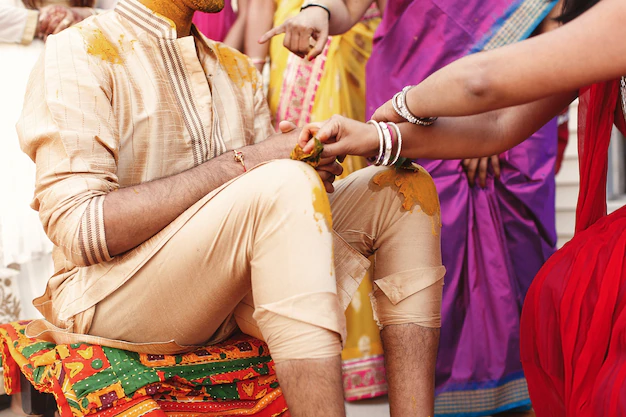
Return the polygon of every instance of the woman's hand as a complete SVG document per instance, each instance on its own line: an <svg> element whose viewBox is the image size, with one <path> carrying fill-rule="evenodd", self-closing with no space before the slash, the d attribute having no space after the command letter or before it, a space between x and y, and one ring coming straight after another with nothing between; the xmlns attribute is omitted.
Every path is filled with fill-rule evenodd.
<svg viewBox="0 0 626 417"><path fill-rule="evenodd" d="M328 14L323 8L317 7L308 7L295 16L287 20L281 25L272 29L266 33L259 39L259 43L264 43L268 41L273 37L281 33L285 34L283 45L292 52L302 58L306 57L311 61L322 52L328 39L329 29L329 23Z"/></svg>
<svg viewBox="0 0 626 417"><path fill-rule="evenodd" d="M63 30L79 22L93 14L93 10L85 7L69 7L61 5L49 5L40 9L38 32L38 37L46 40L47 36L58 33Z"/></svg>
<svg viewBox="0 0 626 417"><path fill-rule="evenodd" d="M394 110L392 103L393 98L385 103L376 110L372 116L372 120L386 122L391 122L398 123L406 121Z"/></svg>
<svg viewBox="0 0 626 417"><path fill-rule="evenodd" d="M327 121L322 123L315 123L305 126L301 132L298 143L302 146L305 153L310 152L313 147L313 143L311 139L315 137L324 144L323 158L337 158L341 160L347 155L355 155L367 157L378 155L379 145L378 131L375 126L336 115Z"/></svg>
<svg viewBox="0 0 626 417"><path fill-rule="evenodd" d="M468 182L471 187L475 186L476 174L478 170L478 183L481 188L486 188L486 180L489 162L491 162L492 168L496 179L500 178L500 172L501 174L499 155L494 155L490 157L467 159L462 160L462 165L468 177Z"/></svg>

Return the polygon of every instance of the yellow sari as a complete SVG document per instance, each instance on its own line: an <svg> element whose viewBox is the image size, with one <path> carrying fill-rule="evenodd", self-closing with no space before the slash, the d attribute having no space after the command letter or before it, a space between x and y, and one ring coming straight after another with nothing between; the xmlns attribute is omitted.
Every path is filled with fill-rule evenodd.
<svg viewBox="0 0 626 417"><path fill-rule="evenodd" d="M365 118L365 65L371 53L374 32L380 21L379 9L371 8L360 22L344 35L331 37L321 55L311 62L301 59L283 47L283 35L273 37L270 47L270 72L269 103L275 123L284 120L289 120L301 126L309 122L324 121L336 113L363 122ZM372 290L371 279L366 276L346 312L348 336L342 355L345 396L348 401L373 397L385 394L387 390L379 330L373 318L369 295ZM279 25L299 12L303 0L278 0L273 26ZM349 157L344 161L344 176L367 165L363 158Z"/></svg>

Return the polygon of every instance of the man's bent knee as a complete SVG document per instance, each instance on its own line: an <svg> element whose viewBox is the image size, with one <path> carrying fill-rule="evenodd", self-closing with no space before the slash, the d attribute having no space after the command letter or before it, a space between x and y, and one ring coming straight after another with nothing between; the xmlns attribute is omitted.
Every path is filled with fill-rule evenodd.
<svg viewBox="0 0 626 417"><path fill-rule="evenodd" d="M445 273L445 267L440 266L436 267L427 267L399 273L376 280L374 284L374 290L371 298L375 317L380 328L390 325L403 324L415 324L423 327L436 328L441 328L441 310L443 286L443 280Z"/></svg>
<svg viewBox="0 0 626 417"><path fill-rule="evenodd" d="M335 293L320 292L292 297L272 303L256 306L253 317L264 339L268 344L272 357L276 363L288 360L321 359L340 355L342 348L342 339L345 339L345 318Z"/></svg>
<svg viewBox="0 0 626 417"><path fill-rule="evenodd" d="M256 176L263 183L259 190L266 191L292 189L298 189L310 187L324 187L320 179L315 170L305 163L286 159L282 159L269 162L251 171L247 174Z"/></svg>

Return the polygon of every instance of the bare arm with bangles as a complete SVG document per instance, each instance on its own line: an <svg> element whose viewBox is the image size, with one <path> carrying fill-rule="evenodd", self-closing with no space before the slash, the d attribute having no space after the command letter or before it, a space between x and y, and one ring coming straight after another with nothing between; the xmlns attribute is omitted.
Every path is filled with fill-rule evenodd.
<svg viewBox="0 0 626 417"><path fill-rule="evenodd" d="M405 95L409 113L439 118L432 126L424 127L408 123L395 111L391 100L376 111L372 119L398 123L404 139L401 155L408 158L453 159L488 156L507 150L521 142L555 116L575 98L579 88L601 81L616 79L626 73L626 46L622 41L625 35L626 4L621 0L603 0L575 20L555 30L518 43L491 51L474 54L459 60L436 72ZM319 139L325 143L324 156L352 154L371 157L378 152L379 143L374 127L335 117L321 127L317 125L306 126L301 135L299 143L304 143L316 132Z"/></svg>

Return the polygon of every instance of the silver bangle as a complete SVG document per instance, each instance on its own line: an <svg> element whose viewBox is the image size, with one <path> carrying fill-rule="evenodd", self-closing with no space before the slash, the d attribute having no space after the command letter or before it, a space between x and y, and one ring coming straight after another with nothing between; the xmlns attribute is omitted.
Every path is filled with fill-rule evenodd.
<svg viewBox="0 0 626 417"><path fill-rule="evenodd" d="M408 92L413 86L406 86L399 92L394 95L392 101L392 105L397 114L404 119L409 122L413 124L424 126L429 126L433 124L437 119L437 117L430 117L426 118L418 117L412 114L408 108L406 101L406 96Z"/></svg>
<svg viewBox="0 0 626 417"><path fill-rule="evenodd" d="M382 163L383 166L388 166L391 158L393 144L392 143L391 134L387 124L383 122L379 122L383 134L385 145L384 157Z"/></svg>
<svg viewBox="0 0 626 417"><path fill-rule="evenodd" d="M402 147L402 135L399 128L396 124L392 122L388 122L387 124L393 128L396 134L398 142L398 146L396 154L394 158L389 165L393 165L399 160Z"/></svg>
<svg viewBox="0 0 626 417"><path fill-rule="evenodd" d="M366 123L374 125L377 131L378 136L379 140L379 150L378 155L375 161L374 162L375 165L380 165L383 155L384 143L383 134L382 130L376 121L372 120L370 120Z"/></svg>

